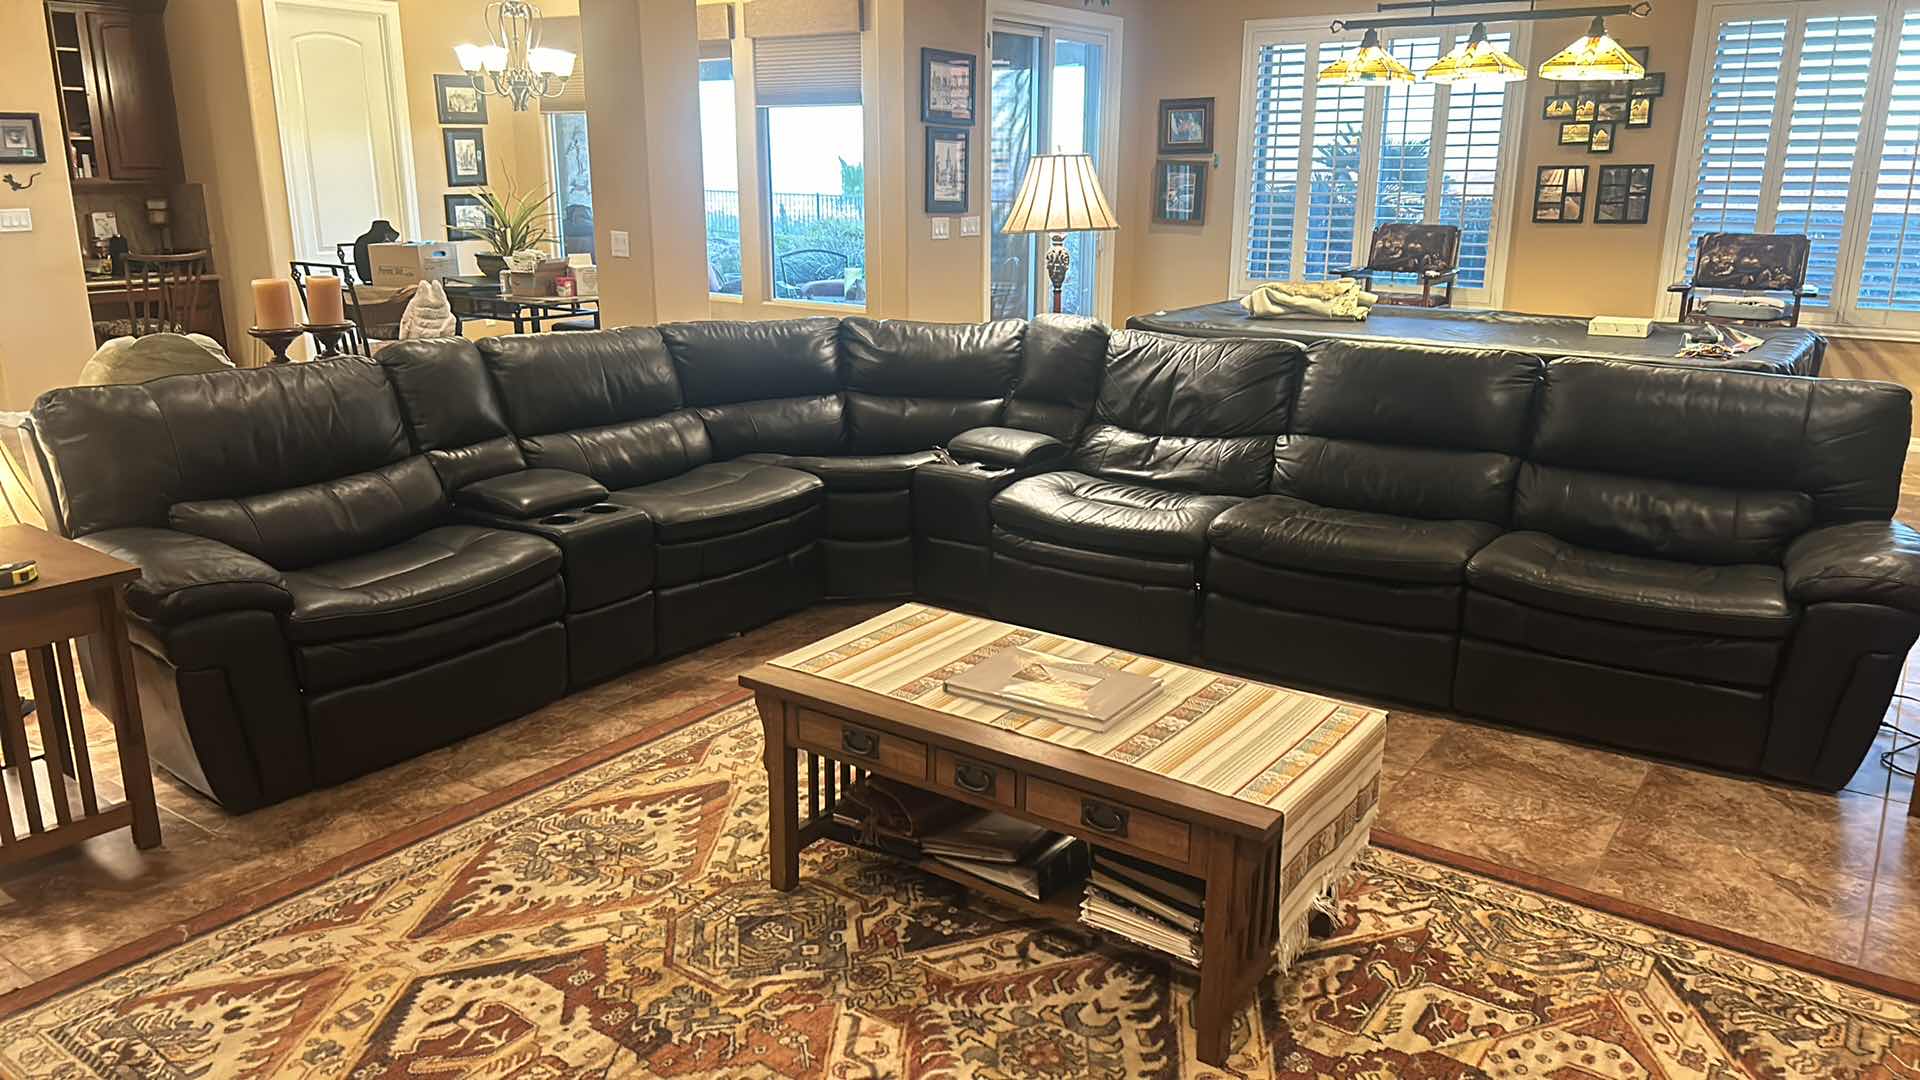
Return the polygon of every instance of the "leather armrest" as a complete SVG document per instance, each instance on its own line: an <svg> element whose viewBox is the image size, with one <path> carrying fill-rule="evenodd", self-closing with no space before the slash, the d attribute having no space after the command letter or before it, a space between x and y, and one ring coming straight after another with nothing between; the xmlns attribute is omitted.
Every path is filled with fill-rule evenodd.
<svg viewBox="0 0 1920 1080"><path fill-rule="evenodd" d="M1043 433L1007 427L987 426L968 430L954 437L946 448L956 459L1003 467L1024 469L1049 467L1065 460L1069 449L1062 441Z"/></svg>
<svg viewBox="0 0 1920 1080"><path fill-rule="evenodd" d="M1920 532L1896 521L1870 521L1829 526L1803 534L1788 547L1784 562L1786 592L1790 598L1800 603L1841 602L1873 603L1920 614Z"/></svg>
<svg viewBox="0 0 1920 1080"><path fill-rule="evenodd" d="M551 513L557 510L596 503L604 500L608 493L605 487L587 476L561 469L533 468L498 476L468 484L454 492L453 501L459 507L512 518L526 519Z"/></svg>
<svg viewBox="0 0 1920 1080"><path fill-rule="evenodd" d="M167 626L219 612L253 610L285 615L294 604L278 570L251 555L214 540L169 529L136 527L101 531L78 538L81 543L140 566L143 574L127 588L127 605L134 614Z"/></svg>

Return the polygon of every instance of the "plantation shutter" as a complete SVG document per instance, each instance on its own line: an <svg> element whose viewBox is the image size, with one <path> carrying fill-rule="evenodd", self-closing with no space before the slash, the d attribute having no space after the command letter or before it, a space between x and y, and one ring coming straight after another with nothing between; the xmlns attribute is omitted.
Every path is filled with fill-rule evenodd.
<svg viewBox="0 0 1920 1080"><path fill-rule="evenodd" d="M1862 136L1877 17L1872 15L1807 18L1804 28L1779 176L1772 231L1805 234L1811 242L1807 283L1820 289L1820 296L1805 301L1809 307L1829 304L1837 275L1839 251L1847 219L1849 192L1857 146Z"/></svg>
<svg viewBox="0 0 1920 1080"><path fill-rule="evenodd" d="M762 107L819 105L861 105L861 40L858 32L801 37L760 37L753 41L753 63L756 103Z"/></svg>
<svg viewBox="0 0 1920 1080"><path fill-rule="evenodd" d="M1308 281L1336 277L1336 271L1353 265L1367 107L1368 87L1361 85L1316 85L1311 134L1312 159L1309 173L1304 267L1301 276ZM1320 44L1315 72L1353 49L1348 42L1331 41Z"/></svg>
<svg viewBox="0 0 1920 1080"><path fill-rule="evenodd" d="M1857 303L1863 308L1920 312L1920 12L1910 11L1904 15L1896 56L1883 146L1874 181L1869 229Z"/></svg>
<svg viewBox="0 0 1920 1080"><path fill-rule="evenodd" d="M1487 284L1493 224L1493 214L1507 94L1505 86L1451 86L1448 91L1437 222L1461 227L1457 284L1460 288L1484 288ZM1499 49L1512 50L1511 32L1489 33L1489 41ZM1466 35L1456 33L1456 41Z"/></svg>
<svg viewBox="0 0 1920 1080"><path fill-rule="evenodd" d="M1692 204L1687 263L1690 274L1698 237L1712 232L1759 232L1761 198L1767 172L1776 98L1779 94L1789 24L1786 19L1735 19L1719 25L1702 126L1698 172Z"/></svg>
<svg viewBox="0 0 1920 1080"><path fill-rule="evenodd" d="M1245 273L1253 282L1285 280L1291 277L1305 101L1307 46L1295 43L1275 43L1260 46L1254 91L1248 226Z"/></svg>

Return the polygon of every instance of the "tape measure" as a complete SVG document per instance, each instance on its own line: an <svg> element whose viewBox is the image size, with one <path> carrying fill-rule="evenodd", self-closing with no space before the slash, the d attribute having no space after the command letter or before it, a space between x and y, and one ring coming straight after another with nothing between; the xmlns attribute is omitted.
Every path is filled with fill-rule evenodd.
<svg viewBox="0 0 1920 1080"><path fill-rule="evenodd" d="M26 585L38 579L39 575L37 564L34 560L23 560L0 564L0 588L10 588Z"/></svg>

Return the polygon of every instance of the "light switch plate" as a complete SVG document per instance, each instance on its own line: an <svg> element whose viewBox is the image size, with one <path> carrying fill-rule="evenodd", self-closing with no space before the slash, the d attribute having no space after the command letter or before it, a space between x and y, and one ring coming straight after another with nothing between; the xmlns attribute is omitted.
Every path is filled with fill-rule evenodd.
<svg viewBox="0 0 1920 1080"><path fill-rule="evenodd" d="M950 237L951 219L943 216L938 216L930 219L931 223L931 238L935 240L943 240Z"/></svg>
<svg viewBox="0 0 1920 1080"><path fill-rule="evenodd" d="M11 208L9 209L0 209L0 232L30 232L33 228L31 208Z"/></svg>
<svg viewBox="0 0 1920 1080"><path fill-rule="evenodd" d="M626 258L631 256L629 233L623 230L612 230L610 234L611 253L615 257Z"/></svg>
<svg viewBox="0 0 1920 1080"><path fill-rule="evenodd" d="M961 236L966 237L972 237L979 236L981 232L981 217L977 215L969 215L961 218Z"/></svg>

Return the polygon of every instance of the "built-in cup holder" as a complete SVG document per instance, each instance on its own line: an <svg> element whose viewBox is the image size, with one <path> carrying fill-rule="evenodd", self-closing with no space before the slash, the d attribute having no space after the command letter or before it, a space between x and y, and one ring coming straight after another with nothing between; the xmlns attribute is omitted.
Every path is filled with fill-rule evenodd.
<svg viewBox="0 0 1920 1080"><path fill-rule="evenodd" d="M564 525L573 523L579 520L576 516L568 514L554 514L539 519L540 523L550 525Z"/></svg>
<svg viewBox="0 0 1920 1080"><path fill-rule="evenodd" d="M618 512L623 508L615 504L601 503L588 506L584 508L585 513L605 515Z"/></svg>

